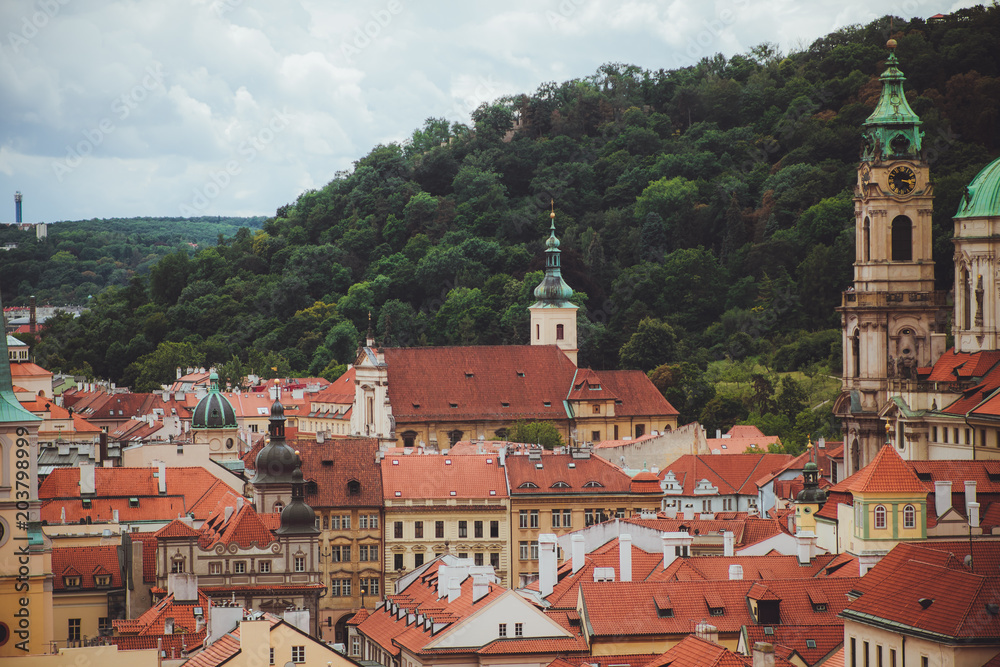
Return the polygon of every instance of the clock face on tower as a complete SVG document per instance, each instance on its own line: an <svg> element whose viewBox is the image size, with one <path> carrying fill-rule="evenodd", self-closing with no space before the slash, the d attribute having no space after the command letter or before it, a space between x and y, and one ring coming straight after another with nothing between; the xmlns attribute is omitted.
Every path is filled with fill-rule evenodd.
<svg viewBox="0 0 1000 667"><path fill-rule="evenodd" d="M913 170L909 166L900 165L892 169L888 175L888 185L890 190L897 195L906 195L913 191L916 181L916 176Z"/></svg>

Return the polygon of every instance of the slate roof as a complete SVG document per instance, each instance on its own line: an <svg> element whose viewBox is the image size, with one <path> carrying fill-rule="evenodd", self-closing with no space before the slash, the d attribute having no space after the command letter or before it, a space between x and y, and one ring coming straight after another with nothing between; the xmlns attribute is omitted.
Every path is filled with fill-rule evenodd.
<svg viewBox="0 0 1000 667"><path fill-rule="evenodd" d="M313 440L298 440L288 443L301 454L303 478L308 482L315 482L315 487L307 485L306 501L312 508L343 507L379 507L383 506L382 485L382 469L375 460L379 447L377 439L367 438L344 438L318 444ZM348 483L353 480L360 484L359 493L353 495L348 492Z"/></svg>
<svg viewBox="0 0 1000 667"><path fill-rule="evenodd" d="M52 550L53 591L99 589L96 583L96 577L102 575L111 575L110 586L101 587L105 590L121 588L123 584L118 558L118 550L116 546L98 546L94 547L59 547ZM64 580L65 575L81 576L80 586L67 590Z"/></svg>
<svg viewBox="0 0 1000 667"><path fill-rule="evenodd" d="M503 498L508 497L505 469L499 465L499 458L493 454L479 455L460 455L462 456L433 455L387 456L380 463L383 486L383 499L393 499L462 498L466 499Z"/></svg>
<svg viewBox="0 0 1000 667"><path fill-rule="evenodd" d="M693 496L696 485L705 478L716 487L720 495L738 494L743 495L758 495L756 482L787 465L794 457L790 455L761 453L736 456L701 455L683 455L660 471L659 476L662 481L670 471L683 488L682 496Z"/></svg>
<svg viewBox="0 0 1000 667"><path fill-rule="evenodd" d="M526 455L514 455L505 457L505 466L512 496L555 494L576 494L629 493L632 479L619 468L601 457L575 458L569 454L544 454L537 461Z"/></svg>

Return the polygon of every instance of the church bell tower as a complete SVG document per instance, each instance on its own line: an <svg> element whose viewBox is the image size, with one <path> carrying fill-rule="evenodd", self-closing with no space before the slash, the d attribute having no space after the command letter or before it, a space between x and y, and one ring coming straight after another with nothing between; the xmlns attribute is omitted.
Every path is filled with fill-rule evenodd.
<svg viewBox="0 0 1000 667"><path fill-rule="evenodd" d="M851 474L870 462L884 442L880 414L891 394L901 392L917 379L918 368L931 366L945 350L946 294L934 290L934 263L932 257L932 225L933 187L927 162L922 158L920 120L907 103L903 88L904 76L898 68L894 39L888 41L890 52L881 78L882 90L877 107L864 123L855 195L856 254L853 286L844 293L841 308L843 340L843 385L834 412L844 420L846 473Z"/></svg>

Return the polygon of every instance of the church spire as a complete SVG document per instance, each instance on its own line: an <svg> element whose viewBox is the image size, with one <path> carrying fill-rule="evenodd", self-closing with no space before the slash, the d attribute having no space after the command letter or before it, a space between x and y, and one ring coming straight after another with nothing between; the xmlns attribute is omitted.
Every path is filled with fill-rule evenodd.
<svg viewBox="0 0 1000 667"><path fill-rule="evenodd" d="M557 308L573 306L568 301L574 292L563 279L561 275L560 242L556 235L554 205L553 201L550 216L550 234L546 242L546 256L545 275L534 291L537 302L531 307L544 307Z"/></svg>
<svg viewBox="0 0 1000 667"><path fill-rule="evenodd" d="M531 314L531 345L557 345L575 364L577 359L577 341L576 314L578 307L569 300L574 292L563 279L561 274L559 240L556 235L555 224L554 201L550 213L550 234L546 241L545 275L534 291L536 302L528 308Z"/></svg>
<svg viewBox="0 0 1000 667"><path fill-rule="evenodd" d="M895 53L896 42L893 38L886 43L890 53L886 62L887 67L881 76L882 90L878 104L873 112L864 123L864 143L862 159L866 161L878 161L900 158L917 158L920 154L922 133L919 128L921 120L908 104L903 87L905 77L898 67L898 60Z"/></svg>

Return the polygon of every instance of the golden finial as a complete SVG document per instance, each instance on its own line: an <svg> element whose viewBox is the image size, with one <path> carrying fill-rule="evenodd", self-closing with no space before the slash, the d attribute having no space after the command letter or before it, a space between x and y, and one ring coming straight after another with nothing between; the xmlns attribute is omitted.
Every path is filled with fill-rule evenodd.
<svg viewBox="0 0 1000 667"><path fill-rule="evenodd" d="M555 215L554 210L554 199L550 199L551 212L550 213L550 218L554 219Z"/></svg>

